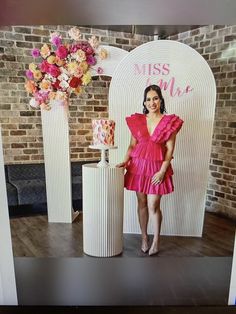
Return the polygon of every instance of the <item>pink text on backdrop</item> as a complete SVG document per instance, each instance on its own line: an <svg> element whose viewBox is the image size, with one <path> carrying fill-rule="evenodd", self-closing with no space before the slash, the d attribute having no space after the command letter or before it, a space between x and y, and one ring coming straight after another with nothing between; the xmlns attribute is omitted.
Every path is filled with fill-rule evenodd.
<svg viewBox="0 0 236 314"><path fill-rule="evenodd" d="M173 76L167 80L158 77L157 80L153 76L159 75L164 76L169 74L170 72L170 64L164 63L163 64L159 63L154 64L150 63L148 64L134 64L134 67L135 75L148 75L149 77L147 78L146 85L147 86L154 84L158 85L161 89L165 91L169 91L171 97L179 97L189 93L193 91L193 88L189 85L183 88L183 87L176 86L176 78Z"/></svg>

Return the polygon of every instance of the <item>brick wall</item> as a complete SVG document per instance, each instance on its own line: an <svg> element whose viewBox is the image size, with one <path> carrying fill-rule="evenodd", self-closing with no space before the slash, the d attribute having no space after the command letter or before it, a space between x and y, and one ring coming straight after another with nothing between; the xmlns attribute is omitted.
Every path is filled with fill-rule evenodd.
<svg viewBox="0 0 236 314"><path fill-rule="evenodd" d="M209 168L209 177L206 204L206 210L219 213L232 218L236 219L236 26L218 25L210 25L179 34L170 38L184 43L195 49L205 58L212 70L216 81L217 91L217 99L212 144L211 156Z"/></svg>
<svg viewBox="0 0 236 314"><path fill-rule="evenodd" d="M29 97L24 88L25 80L25 71L30 63L35 61L31 55L32 48L40 48L43 43L49 43L49 36L51 32L58 31L66 41L68 37L67 31L72 27L70 26L10 26L8 27L0 27L0 123L2 127L4 154L4 159L6 164L17 163L28 163L43 162L44 158L43 153L42 132L40 111L29 108ZM70 144L72 161L83 160L97 160L100 156L100 152L89 149L88 147L92 140L91 125L91 118L97 118L108 117L108 91L110 82L110 78L105 76L98 76L93 78L92 84L85 88L85 93L79 97L75 96L70 100L69 113ZM141 44L150 41L152 37L141 35L134 35L127 33L81 27L82 39L87 39L92 35L96 35L102 44L115 46L129 51Z"/></svg>

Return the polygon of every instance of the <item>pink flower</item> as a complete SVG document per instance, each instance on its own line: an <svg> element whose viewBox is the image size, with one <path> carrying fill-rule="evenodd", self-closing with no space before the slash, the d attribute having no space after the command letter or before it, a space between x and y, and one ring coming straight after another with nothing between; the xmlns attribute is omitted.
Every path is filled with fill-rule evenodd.
<svg viewBox="0 0 236 314"><path fill-rule="evenodd" d="M34 77L33 73L29 70L27 70L26 73L26 75L28 79L33 80L34 78Z"/></svg>
<svg viewBox="0 0 236 314"><path fill-rule="evenodd" d="M57 48L57 49L55 53L56 53L57 56L61 59L65 59L67 57L68 53L68 52L65 46L61 45Z"/></svg>
<svg viewBox="0 0 236 314"><path fill-rule="evenodd" d="M89 65L95 65L96 63L96 58L94 56L90 55L88 55L86 60Z"/></svg>
<svg viewBox="0 0 236 314"><path fill-rule="evenodd" d="M39 57L40 55L40 50L36 48L35 48L31 51L31 55L35 58Z"/></svg>
<svg viewBox="0 0 236 314"><path fill-rule="evenodd" d="M40 68L41 72L46 72L46 74L49 70L49 66L50 66L48 62L45 60L40 64Z"/></svg>
<svg viewBox="0 0 236 314"><path fill-rule="evenodd" d="M77 44L72 44L70 47L70 52L73 53L77 51L78 49L78 48Z"/></svg>
<svg viewBox="0 0 236 314"><path fill-rule="evenodd" d="M54 37L53 37L51 41L53 45L57 46L56 47L60 46L62 41L60 37L56 36Z"/></svg>
<svg viewBox="0 0 236 314"><path fill-rule="evenodd" d="M37 100L40 104L47 101L48 100L49 92L41 91L39 91L34 95L36 102Z"/></svg>
<svg viewBox="0 0 236 314"><path fill-rule="evenodd" d="M83 50L87 53L85 54L93 54L94 53L94 49L89 45Z"/></svg>
<svg viewBox="0 0 236 314"><path fill-rule="evenodd" d="M101 74L105 71L100 67L97 68L97 73L100 74Z"/></svg>
<svg viewBox="0 0 236 314"><path fill-rule="evenodd" d="M49 68L48 73L54 77L58 77L61 73L59 68L55 65L49 65Z"/></svg>
<svg viewBox="0 0 236 314"><path fill-rule="evenodd" d="M54 32L50 34L50 42L57 47L60 45L61 45L62 40L61 36L58 32Z"/></svg>

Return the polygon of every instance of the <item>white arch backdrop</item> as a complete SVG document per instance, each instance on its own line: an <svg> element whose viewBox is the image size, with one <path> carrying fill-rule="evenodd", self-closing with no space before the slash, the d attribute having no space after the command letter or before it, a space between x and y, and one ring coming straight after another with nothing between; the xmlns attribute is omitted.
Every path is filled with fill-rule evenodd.
<svg viewBox="0 0 236 314"><path fill-rule="evenodd" d="M69 140L69 132L67 108L58 105L53 107L50 111L41 110L44 154L45 166L46 185L47 197L48 219L49 222L63 223L71 223L77 215L72 208L72 198L71 175L70 153ZM95 68L92 72L92 76L103 75L112 76L115 69L121 60L128 52L120 48L109 46L100 46L101 48L105 48L108 53L108 58L100 61L97 63ZM102 67L102 71L100 74L96 72L97 67Z"/></svg>
<svg viewBox="0 0 236 314"><path fill-rule="evenodd" d="M203 224L206 192L214 117L216 96L216 89L214 77L208 64L198 52L185 44L169 40L160 40L146 43L134 49L121 61L113 74L109 92L109 110L110 118L116 120L116 135L115 139L118 149L110 152L110 162L117 163L122 161L128 146L130 138L130 134L124 117L136 112L142 112L143 91L149 84L157 84L162 88L168 114L174 113L178 115L185 121L177 139L173 163L175 192L165 196L162 201L162 207L164 215L162 233L168 235L201 236ZM124 233L140 233L136 209L136 199L135 192L125 191ZM148 232L152 232L151 225Z"/></svg>

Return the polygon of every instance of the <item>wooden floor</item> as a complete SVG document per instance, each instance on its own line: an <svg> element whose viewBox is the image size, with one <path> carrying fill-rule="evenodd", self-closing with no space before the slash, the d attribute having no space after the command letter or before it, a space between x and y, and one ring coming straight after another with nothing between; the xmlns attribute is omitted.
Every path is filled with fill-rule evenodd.
<svg viewBox="0 0 236 314"><path fill-rule="evenodd" d="M13 249L13 253L15 257L84 257L83 248L82 221L82 213L73 224L67 224L47 223L47 215L38 215L26 217L10 218ZM161 250L157 256L172 256L176 257L187 256L232 256L234 243L235 231L235 222L226 218L220 217L211 213L206 213L202 238L192 237L161 236ZM123 253L119 256L136 257L148 257L148 254L143 254L140 250L140 235L128 234L124 234L124 248Z"/></svg>

